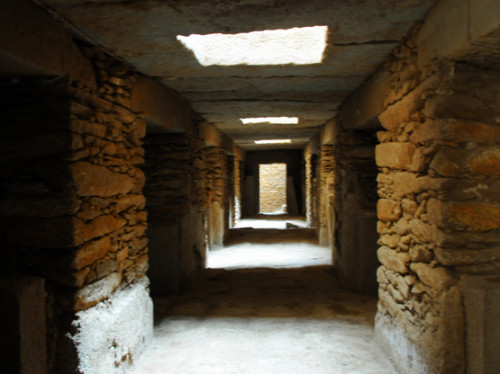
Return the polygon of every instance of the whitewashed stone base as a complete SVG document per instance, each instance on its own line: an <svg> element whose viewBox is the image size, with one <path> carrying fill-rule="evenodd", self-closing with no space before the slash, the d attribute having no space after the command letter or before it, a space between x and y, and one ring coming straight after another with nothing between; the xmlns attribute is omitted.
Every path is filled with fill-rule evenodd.
<svg viewBox="0 0 500 374"><path fill-rule="evenodd" d="M149 281L144 277L142 281L134 284L125 289L116 291L109 299L87 310L77 313L77 319L73 323L76 329L76 333L70 337L75 344L78 356L80 373L89 374L119 374L126 373L132 364L143 352L153 339L153 305L148 290Z"/></svg>
<svg viewBox="0 0 500 374"><path fill-rule="evenodd" d="M407 337L404 330L399 326L390 320L390 316L378 312L375 318L375 339L378 346L385 354L394 367L397 373L404 374L425 374L431 372L415 346Z"/></svg>

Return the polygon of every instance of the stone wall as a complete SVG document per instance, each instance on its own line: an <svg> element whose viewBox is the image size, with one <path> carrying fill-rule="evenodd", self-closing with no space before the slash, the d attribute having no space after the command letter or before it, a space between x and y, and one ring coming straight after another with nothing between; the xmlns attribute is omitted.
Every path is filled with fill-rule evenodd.
<svg viewBox="0 0 500 374"><path fill-rule="evenodd" d="M145 162L144 169L146 176L146 183L144 191L147 203L146 208L148 212L148 226L147 235L149 240L150 256L150 268L151 290L154 295L166 295L187 289L196 279L204 265L203 262L205 247L203 231L201 225L203 221L203 211L198 208L197 201L192 201L192 195L193 173L201 171L193 167L193 143L191 138L184 134L163 134L153 133L148 135L145 141Z"/></svg>
<svg viewBox="0 0 500 374"><path fill-rule="evenodd" d="M359 292L377 292L376 270L378 266L377 255L376 205L377 199L377 169L374 159L374 154L376 138L372 131L339 131L335 153L336 163L335 202L335 217L336 231L333 246L333 260L343 286L351 290Z"/></svg>
<svg viewBox="0 0 500 374"><path fill-rule="evenodd" d="M373 131L359 131L345 130L339 119L331 119L322 129L320 141L321 145L318 162L317 182L313 183L311 197L317 202L313 212L318 215L314 218L318 222L317 229L320 244L332 248L332 262L344 287L359 292L375 292L377 287L376 272L378 265L376 253L377 249L376 212L377 193L376 182L377 170L374 160L374 153L376 138Z"/></svg>
<svg viewBox="0 0 500 374"><path fill-rule="evenodd" d="M147 293L147 252L145 199L142 193L144 174L138 166L144 161L141 140L145 132L145 120L127 108L134 72L103 54L90 49L85 52L94 65L94 74L70 86L64 78L12 80L2 83L2 107L0 112L4 123L1 143L0 187L2 199L0 206L1 240L9 249L2 260L2 272L40 275L46 279L48 324L48 361L50 372L77 372L76 365L82 370L89 331L99 327L99 321L85 318L89 311L111 299L118 300L124 292L142 295L141 316L134 316L139 326L135 336L110 334L94 345L97 366L85 373L112 372L129 363L152 336L152 305ZM89 323L84 327L75 321L76 315Z"/></svg>
<svg viewBox="0 0 500 374"><path fill-rule="evenodd" d="M234 216L234 220L235 224L241 218L242 210L242 194L244 177L244 161L245 155L243 150L235 145L234 150Z"/></svg>
<svg viewBox="0 0 500 374"><path fill-rule="evenodd" d="M318 176L318 195L316 212L318 212L318 221L317 232L320 245L332 247L334 244L334 234L336 225L335 220L334 205L335 207L335 167L336 159L334 156L334 144L321 144L319 155Z"/></svg>
<svg viewBox="0 0 500 374"><path fill-rule="evenodd" d="M202 150L203 154L204 168L204 181L205 195L204 202L206 207L208 223L208 242L209 248L213 248L217 246L223 245L224 240L228 234L229 224L229 217L228 172L228 162L225 149L222 147L207 147Z"/></svg>
<svg viewBox="0 0 500 374"><path fill-rule="evenodd" d="M466 320L474 316L464 314L463 285L470 277L486 278L500 272L500 197L500 147L499 109L500 71L484 70L463 63L443 62L422 70L417 65L418 52L411 37L406 44L396 49L384 68L391 73L391 89L385 98L385 109L378 118L385 130L377 135L381 144L376 147L376 162L379 167L378 186L379 200L377 206L379 241L378 257L382 265L378 270L379 300L376 329L379 340L387 348L400 372L411 373L461 373L465 372L467 352L472 350L467 344Z"/></svg>

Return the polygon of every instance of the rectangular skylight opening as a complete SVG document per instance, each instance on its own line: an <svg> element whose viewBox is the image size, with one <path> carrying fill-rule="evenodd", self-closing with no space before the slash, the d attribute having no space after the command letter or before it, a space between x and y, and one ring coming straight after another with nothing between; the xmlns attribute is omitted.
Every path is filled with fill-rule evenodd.
<svg viewBox="0 0 500 374"><path fill-rule="evenodd" d="M193 34L187 36L177 35L177 39L187 48L193 52L199 63L203 66L219 65L223 66L246 65L283 65L287 64L302 65L321 63L323 58L323 54L326 47L328 26L313 26L297 28L259 31L234 34L222 34L218 33L201 35Z"/></svg>
<svg viewBox="0 0 500 374"><path fill-rule="evenodd" d="M291 139L268 139L264 140L254 140L255 144L284 144L291 143Z"/></svg>
<svg viewBox="0 0 500 374"><path fill-rule="evenodd" d="M256 117L254 118L240 118L241 121L244 125L249 124L258 124L262 123L277 124L298 124L299 120L298 117Z"/></svg>

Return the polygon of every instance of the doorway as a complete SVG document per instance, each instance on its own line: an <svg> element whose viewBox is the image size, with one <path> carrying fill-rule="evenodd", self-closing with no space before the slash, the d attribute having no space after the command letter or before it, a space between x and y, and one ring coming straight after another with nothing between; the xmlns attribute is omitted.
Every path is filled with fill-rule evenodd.
<svg viewBox="0 0 500 374"><path fill-rule="evenodd" d="M286 163L271 163L269 164L259 164L259 213L264 214L287 214L287 167Z"/></svg>

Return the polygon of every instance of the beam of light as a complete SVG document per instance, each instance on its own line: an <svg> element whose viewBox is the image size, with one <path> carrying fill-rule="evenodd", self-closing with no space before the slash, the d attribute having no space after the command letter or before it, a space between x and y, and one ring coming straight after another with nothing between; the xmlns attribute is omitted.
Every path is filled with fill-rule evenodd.
<svg viewBox="0 0 500 374"><path fill-rule="evenodd" d="M241 122L244 124L256 124L261 123L282 124L298 124L299 119L297 118L299 117L257 117L255 118L240 118Z"/></svg>
<svg viewBox="0 0 500 374"><path fill-rule="evenodd" d="M259 31L235 34L192 34L188 36L177 35L177 39L187 48L193 52L199 63L203 66L219 65L223 66L246 65L277 65L290 64L301 65L321 63L323 58L323 54L326 47L328 26L313 26L297 28Z"/></svg>
<svg viewBox="0 0 500 374"><path fill-rule="evenodd" d="M291 143L291 139L268 139L264 140L254 140L255 144L284 144Z"/></svg>

